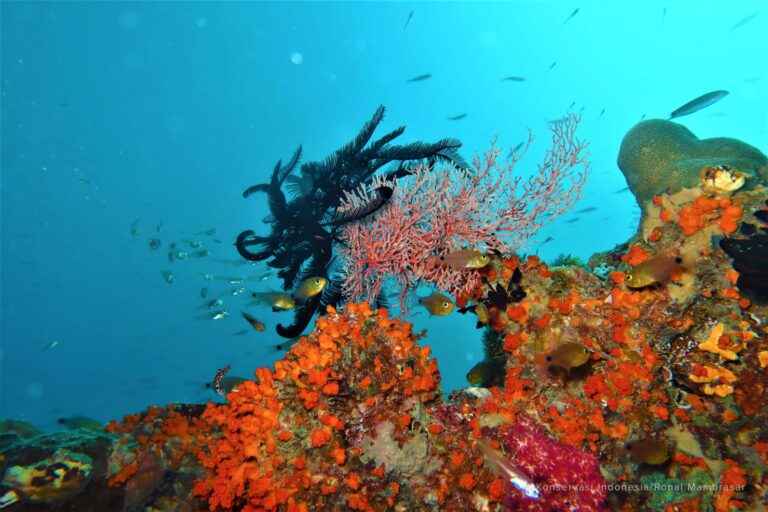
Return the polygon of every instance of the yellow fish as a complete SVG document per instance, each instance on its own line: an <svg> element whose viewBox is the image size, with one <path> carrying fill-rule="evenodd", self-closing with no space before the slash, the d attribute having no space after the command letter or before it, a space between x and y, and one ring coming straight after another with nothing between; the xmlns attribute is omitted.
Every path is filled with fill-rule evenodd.
<svg viewBox="0 0 768 512"><path fill-rule="evenodd" d="M283 292L253 292L252 296L256 302L257 302L271 306L273 311L277 312L294 308L296 304L295 300L288 294Z"/></svg>
<svg viewBox="0 0 768 512"><path fill-rule="evenodd" d="M489 386L497 386L503 384L505 370L503 365L497 363L482 361L478 363L467 373L466 378L469 383L474 386L486 387Z"/></svg>
<svg viewBox="0 0 768 512"><path fill-rule="evenodd" d="M475 306L475 313L478 319L477 326L478 328L482 326L487 324L489 320L489 311L486 305L482 302L478 302Z"/></svg>
<svg viewBox="0 0 768 512"><path fill-rule="evenodd" d="M82 429L94 431L102 431L104 428L100 422L90 418L82 416L73 416L75 417L63 418L58 418L57 423L65 426L66 428L71 430Z"/></svg>
<svg viewBox="0 0 768 512"><path fill-rule="evenodd" d="M552 365L558 366L568 371L572 368L581 366L589 360L590 352L588 348L582 344L569 342L561 345L555 349L546 356L546 361Z"/></svg>
<svg viewBox="0 0 768 512"><path fill-rule="evenodd" d="M684 270L683 261L681 257L656 256L639 264L631 269L625 276L625 284L631 288L642 288L656 284L669 282L673 271L680 270Z"/></svg>
<svg viewBox="0 0 768 512"><path fill-rule="evenodd" d="M426 297L419 298L418 302L426 307L429 313L436 316L444 316L450 314L454 309L454 304L449 297L440 293L433 293Z"/></svg>
<svg viewBox="0 0 768 512"><path fill-rule="evenodd" d="M439 256L431 256L430 261L437 265L447 265L457 270L470 269L476 269L484 267L490 263L490 258L485 254L479 251L471 249L463 249Z"/></svg>
<svg viewBox="0 0 768 512"><path fill-rule="evenodd" d="M632 442L627 444L626 448L633 460L638 464L660 465L667 461L669 457L669 447L663 441L652 439L645 439Z"/></svg>
<svg viewBox="0 0 768 512"><path fill-rule="evenodd" d="M322 277L311 277L302 281L293 296L294 299L303 302L323 291L327 283L327 279Z"/></svg>

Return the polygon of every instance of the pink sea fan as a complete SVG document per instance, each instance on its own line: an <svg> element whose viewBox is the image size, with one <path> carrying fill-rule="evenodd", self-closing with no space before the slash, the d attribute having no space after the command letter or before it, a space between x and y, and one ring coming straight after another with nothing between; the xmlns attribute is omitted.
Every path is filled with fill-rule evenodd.
<svg viewBox="0 0 768 512"><path fill-rule="evenodd" d="M455 295L468 292L476 286L479 274L474 270L434 264L432 256L443 255L462 248L511 253L522 248L541 227L569 209L580 199L589 169L585 144L574 137L580 115L569 114L550 124L552 144L536 174L527 180L513 175L515 164L524 156L532 141L531 136L523 151L502 160L495 143L482 155L476 155L472 162L473 169L460 169L450 166L433 168L421 164L410 176L394 181L378 176L367 186L346 195L340 210L355 208L368 203L377 188L384 186L394 188L394 193L388 205L369 218L347 226L341 235L344 245L341 252L345 273L342 286L344 295L353 301L366 300L372 303L380 293L385 280L393 280L400 286L400 305L406 311L408 297L417 286L430 283L443 292Z"/></svg>

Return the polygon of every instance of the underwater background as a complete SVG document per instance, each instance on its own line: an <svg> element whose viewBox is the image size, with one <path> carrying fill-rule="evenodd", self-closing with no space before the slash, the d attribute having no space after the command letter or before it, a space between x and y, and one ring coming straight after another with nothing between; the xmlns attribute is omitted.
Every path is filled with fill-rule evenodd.
<svg viewBox="0 0 768 512"><path fill-rule="evenodd" d="M57 429L56 419L80 414L105 421L153 404L215 400L207 384L219 368L231 363L231 375L250 376L255 367L270 365L282 355L274 325L287 318L260 306L247 309L267 324L264 332L252 330L239 315L248 300L228 295L238 286L224 278L244 278L250 292L280 288L276 277L260 280L269 267L242 265L233 243L240 230L259 227L268 210L265 197L242 199L242 191L253 183L267 181L273 166L303 144L305 161L320 160L350 139L381 103L387 107L382 133L406 124L402 142L458 137L464 158L487 149L495 136L507 150L525 139L529 127L537 138L518 168L523 175L534 170L550 140L545 124L569 111L583 113L579 136L588 141L592 172L577 210L594 207L598 210L565 214L540 232L527 250L549 262L562 253L586 259L625 240L636 230L640 212L615 161L625 132L643 118L667 118L672 110L707 91L726 90L731 94L715 105L677 120L702 138L726 135L768 151L768 86L764 59L768 52L768 3L746 2L435 2L426 3L2 2L2 239L0 417L28 420L44 430ZM412 307L416 331L425 328L447 392L466 385L465 374L482 356L481 335L470 315L433 317ZM169 262L168 247L199 240L210 256ZM230 317L216 321L206 318L200 291L207 286L210 297L223 296ZM176 279L169 284L160 272L171 271ZM155 237L162 243L156 251L147 242ZM427 73L431 78L407 82Z"/></svg>

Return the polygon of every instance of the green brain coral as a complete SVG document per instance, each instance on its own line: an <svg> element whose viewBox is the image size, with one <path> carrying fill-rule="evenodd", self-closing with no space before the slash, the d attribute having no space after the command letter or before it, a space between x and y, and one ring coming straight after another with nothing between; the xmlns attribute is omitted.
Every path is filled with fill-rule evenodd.
<svg viewBox="0 0 768 512"><path fill-rule="evenodd" d="M703 168L726 165L747 175L746 188L751 189L761 182L768 183L767 167L768 159L761 151L754 147L735 139L719 137L701 140L683 125L669 121L656 119L641 122L631 128L622 141L617 163L639 203L643 204L654 196L663 192L673 193L683 188L694 187L700 185L700 174Z"/></svg>

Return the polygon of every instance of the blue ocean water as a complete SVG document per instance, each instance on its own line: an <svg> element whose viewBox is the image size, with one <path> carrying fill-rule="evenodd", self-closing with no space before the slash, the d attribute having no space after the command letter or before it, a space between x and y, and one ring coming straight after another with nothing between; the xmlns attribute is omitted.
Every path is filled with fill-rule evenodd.
<svg viewBox="0 0 768 512"><path fill-rule="evenodd" d="M673 109L706 92L723 89L731 92L722 102L678 120L700 137L731 136L768 151L768 86L764 58L768 51L768 2L715 2L297 3L133 2L2 2L2 247L0 416L28 420L45 429L56 428L56 418L82 414L104 421L155 404L215 399L204 385L222 365L232 364L232 375L249 376L255 367L271 365L279 356L274 325L289 318L263 309L250 309L268 325L265 332L252 331L239 315L243 300L226 295L237 286L224 279L262 275L266 267L239 266L233 242L240 230L259 229L267 210L265 197L241 198L244 188L267 179L277 159L287 160L301 143L307 160L320 160L351 139L380 103L388 108L378 136L400 125L408 126L399 143L454 137L463 140L463 157L488 148L494 136L509 149L525 138L529 127L537 137L519 171L531 172L549 144L546 123L570 110L583 113L579 135L588 141L593 170L578 209L595 206L599 210L581 215L567 214L542 230L537 239L554 241L529 248L547 261L564 252L584 258L626 240L637 227L638 211L615 163L622 135L642 118L666 118ZM464 374L482 357L480 335L470 314L430 318L424 313L411 317L418 330L425 327L447 391L465 386ZM203 286L215 297L223 295L231 315L222 321L200 320ZM168 246L199 240L213 252L209 257L168 262ZM275 278L245 283L250 290L278 289ZM410 83L405 80L428 72L431 79ZM160 271L172 271L176 282L166 283ZM159 238L161 249L150 250L150 238ZM500 80L510 75L524 77L524 82ZM213 236L198 234L212 227L219 231ZM456 122L447 117L468 114Z"/></svg>

